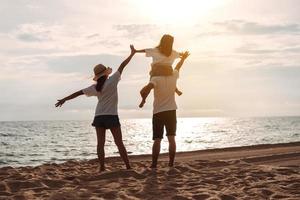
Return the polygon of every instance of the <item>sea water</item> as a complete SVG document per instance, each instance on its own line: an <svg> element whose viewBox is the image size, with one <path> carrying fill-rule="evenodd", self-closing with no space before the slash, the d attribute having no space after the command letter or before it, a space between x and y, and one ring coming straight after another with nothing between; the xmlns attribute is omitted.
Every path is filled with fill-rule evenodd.
<svg viewBox="0 0 300 200"><path fill-rule="evenodd" d="M59 163L71 159L75 159L80 160L97 158L96 151L97 140L95 130L91 125L91 121L12 121L8 122L0 122L0 167L7 166L20 166L31 165L33 166L49 162ZM189 151L207 149L265 144L284 143L300 141L300 117L260 117L256 118L179 118L177 122L177 151ZM152 146L152 124L151 119L121 119L123 140L129 154L150 154ZM105 152L106 156L119 156L117 148L114 142L110 131L107 130L106 135ZM167 137L163 138L161 152L168 152L168 147Z"/></svg>

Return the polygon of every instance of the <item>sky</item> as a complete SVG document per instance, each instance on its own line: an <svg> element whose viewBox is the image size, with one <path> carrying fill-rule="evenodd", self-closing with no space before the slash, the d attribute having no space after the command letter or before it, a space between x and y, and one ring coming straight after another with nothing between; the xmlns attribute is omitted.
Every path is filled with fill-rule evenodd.
<svg viewBox="0 0 300 200"><path fill-rule="evenodd" d="M56 100L93 84L91 78L94 65L101 63L116 70L120 64L130 53L129 45L133 44L137 49L151 48L157 45L162 35L167 33L175 36L174 49L178 51L190 51L191 55L186 61L180 73L178 88L183 91L183 96L176 97L179 117L291 116L300 115L300 3L296 0L209 0L188 0L184 1L174 0L111 0L53 0L49 1L31 0L11 0L9 1L0 1L0 86L1 93L0 102L0 121L21 120L92 120L97 102L96 98L82 96L68 102L61 108L55 108ZM139 109L139 90L148 82L151 59L137 53L124 71L119 86L119 113L121 118L151 118L153 97L149 98L144 109Z"/></svg>

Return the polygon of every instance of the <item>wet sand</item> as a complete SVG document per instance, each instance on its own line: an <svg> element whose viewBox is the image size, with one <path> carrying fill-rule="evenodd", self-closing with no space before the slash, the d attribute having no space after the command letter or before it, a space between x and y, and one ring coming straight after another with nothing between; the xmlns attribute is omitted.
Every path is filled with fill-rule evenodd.
<svg viewBox="0 0 300 200"><path fill-rule="evenodd" d="M149 169L151 161L151 155L129 156L133 170L124 170L123 162L118 158L106 158L107 171L103 173L98 173L98 163L96 159L85 161L79 161L71 160L61 164L45 164L35 167L6 167L0 168L0 199L120 199L212 199L230 200L235 199L247 199L251 200L258 199L300 199L300 141L295 143L266 145L260 145L245 147L238 147L177 153L175 168L168 168L168 154L161 154L158 169L154 170Z"/></svg>

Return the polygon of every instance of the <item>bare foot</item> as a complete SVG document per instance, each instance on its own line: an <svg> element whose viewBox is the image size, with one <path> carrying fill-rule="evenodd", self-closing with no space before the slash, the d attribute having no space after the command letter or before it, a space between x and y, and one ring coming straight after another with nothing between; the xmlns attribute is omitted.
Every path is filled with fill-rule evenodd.
<svg viewBox="0 0 300 200"><path fill-rule="evenodd" d="M133 169L129 166L126 166L127 171L128 170Z"/></svg>
<svg viewBox="0 0 300 200"><path fill-rule="evenodd" d="M181 91L177 90L176 92L178 96L181 96L183 93Z"/></svg>
<svg viewBox="0 0 300 200"><path fill-rule="evenodd" d="M153 164L149 167L152 169L156 169L157 168L157 164Z"/></svg>
<svg viewBox="0 0 300 200"><path fill-rule="evenodd" d="M106 170L104 169L102 169L100 168L98 172L101 173L102 173Z"/></svg>

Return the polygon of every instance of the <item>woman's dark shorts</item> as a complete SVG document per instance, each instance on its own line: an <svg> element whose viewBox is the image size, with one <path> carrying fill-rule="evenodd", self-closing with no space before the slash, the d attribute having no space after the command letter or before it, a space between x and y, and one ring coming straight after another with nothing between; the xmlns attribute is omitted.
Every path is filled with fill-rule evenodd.
<svg viewBox="0 0 300 200"><path fill-rule="evenodd" d="M115 127L119 127L120 125L119 119L118 115L98 115L100 116L95 116L93 121L92 126L97 127L106 128L104 129L109 129Z"/></svg>
<svg viewBox="0 0 300 200"><path fill-rule="evenodd" d="M161 139L163 138L164 128L165 127L167 134L165 135L170 136L175 136L176 134L176 129L177 121L176 114L176 110L172 110L170 111L166 111L154 114L152 119L153 133L153 140L160 138Z"/></svg>

